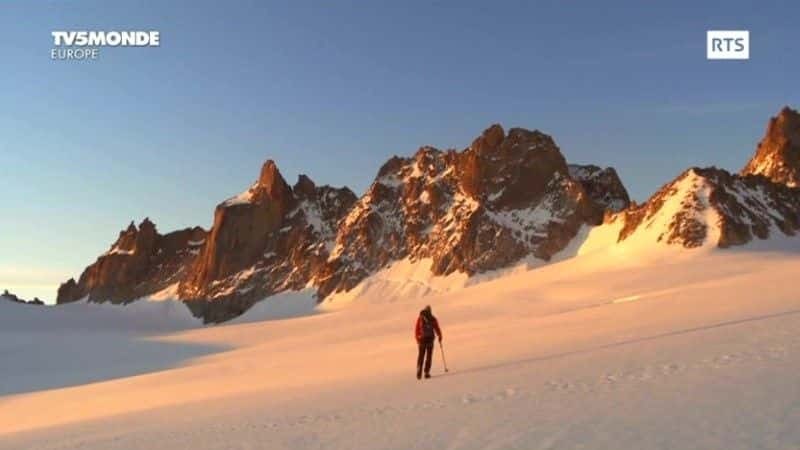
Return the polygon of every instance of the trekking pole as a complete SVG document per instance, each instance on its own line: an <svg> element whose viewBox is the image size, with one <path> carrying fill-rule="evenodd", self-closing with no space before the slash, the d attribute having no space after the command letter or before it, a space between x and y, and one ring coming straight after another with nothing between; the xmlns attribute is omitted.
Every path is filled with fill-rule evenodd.
<svg viewBox="0 0 800 450"><path fill-rule="evenodd" d="M442 342L443 341L439 340L440 348L442 356L443 363L445 372L449 372L447 366L444 352Z"/></svg>

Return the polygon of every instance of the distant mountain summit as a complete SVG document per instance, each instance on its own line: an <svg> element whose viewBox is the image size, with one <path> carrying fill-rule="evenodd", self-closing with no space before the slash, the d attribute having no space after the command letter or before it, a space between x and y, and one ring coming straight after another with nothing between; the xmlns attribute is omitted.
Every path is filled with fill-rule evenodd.
<svg viewBox="0 0 800 450"><path fill-rule="evenodd" d="M741 175L762 175L777 183L793 187L800 187L800 114L795 110L785 106L777 116L770 119L765 136L759 144L754 156L741 171Z"/></svg>
<svg viewBox="0 0 800 450"><path fill-rule="evenodd" d="M765 136L759 144L755 154L738 175L716 168L691 168L663 187L646 202L606 218L606 224L619 224L618 242L639 240L644 245L653 241L690 248L710 245L722 248L745 244L755 239L766 239L777 233L792 236L800 230L800 186L797 179L800 174L800 114L786 106L776 117L771 118Z"/></svg>
<svg viewBox="0 0 800 450"><path fill-rule="evenodd" d="M637 205L606 218L606 223L619 225L618 243L636 241L638 245L646 246L655 242L692 248L710 245L723 248L747 243L756 238L765 240L777 232L793 236L800 228L800 190L773 182L761 176L739 176L717 168L691 168L663 187L642 205Z"/></svg>
<svg viewBox="0 0 800 450"><path fill-rule="evenodd" d="M4 290L0 295L0 300L4 300L13 302L17 303L33 305L44 305L44 302L37 297L31 300L25 300L10 292L8 290Z"/></svg>
<svg viewBox="0 0 800 450"><path fill-rule="evenodd" d="M630 203L628 194L615 169L611 167L606 168L602 168L592 165L577 165L571 164L569 167L569 172L572 178L580 182L586 192L596 204L612 212L618 212L628 207Z"/></svg>
<svg viewBox="0 0 800 450"><path fill-rule="evenodd" d="M572 177L566 161L551 137L537 131L513 128L506 134L500 125L491 125L463 151L444 151L431 147L421 147L413 157L394 157L385 163L365 195L361 197L339 226L335 246L325 268L316 279L321 298L331 293L349 290L372 273L393 261L405 258L432 260L431 271L438 276L457 272L472 274L505 267L530 254L546 260L566 246L582 225L599 224L609 201L618 207L627 206L628 195L615 173L604 184ZM595 196L586 192L590 185Z"/></svg>
<svg viewBox="0 0 800 450"><path fill-rule="evenodd" d="M180 298L185 300L195 314L209 321L218 322L237 316L264 297L281 291L302 289L311 283L326 264L336 235L338 224L351 208L356 200L355 194L347 188L319 187L307 176L301 174L293 188L287 184L274 162L270 160L263 165L259 179L249 190L218 205L215 212L213 226L200 256L190 267L179 288Z"/></svg>
<svg viewBox="0 0 800 450"><path fill-rule="evenodd" d="M800 228L800 190L797 186L798 166L798 113L786 107L771 123L755 155L739 176L716 168L690 168L641 205L633 204L614 168L569 164L551 137L538 131L491 125L464 150L440 150L429 146L421 147L412 157L392 157L379 170L373 183L359 199L350 189L318 186L304 174L290 187L272 160L265 162L257 180L248 190L217 205L213 225L208 232L198 227L160 235L148 219L121 232L116 242L76 280L65 282L59 289L58 304L81 299L122 303L166 292L186 303L193 313L207 322L221 322L240 315L258 301L282 291L313 290L319 302L333 294L348 291L395 261L424 262L434 276L461 273L471 275L510 266L529 256L547 261L570 244L581 229L604 225L616 244L635 245L646 249L658 244L690 249L703 246L728 247L779 234L794 235Z"/></svg>
<svg viewBox="0 0 800 450"><path fill-rule="evenodd" d="M391 262L406 258L431 261L431 272L441 275L457 272L472 274L505 267L529 255L546 260L566 246L582 226L599 224L606 209L615 211L628 206L628 194L614 170L590 166L569 166L552 138L540 132L515 128L506 133L500 125L492 125L462 151L421 147L413 157L393 157L382 166L369 190L359 199L348 189L317 185L304 174L290 187L273 161L266 161L256 182L244 192L217 205L211 230L189 229L161 236L148 219L121 232L117 242L76 280L69 280L59 288L58 303L84 299L124 303L168 289L207 322L220 322L239 315L261 299L283 291L315 288L319 301L332 293L348 290Z"/></svg>
<svg viewBox="0 0 800 450"><path fill-rule="evenodd" d="M58 290L57 303L64 303L83 299L98 302L126 303L158 291L183 278L205 244L206 231L199 227L189 228L164 235L159 234L154 224L146 217L138 227L132 222L125 230L120 232L118 238L107 252L98 257L96 261L85 269L78 281L71 279L61 285Z"/></svg>

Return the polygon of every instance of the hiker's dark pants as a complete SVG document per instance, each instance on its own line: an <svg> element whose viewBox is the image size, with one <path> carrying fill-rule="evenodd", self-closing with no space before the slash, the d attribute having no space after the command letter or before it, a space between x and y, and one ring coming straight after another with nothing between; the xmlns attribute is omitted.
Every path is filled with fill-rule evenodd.
<svg viewBox="0 0 800 450"><path fill-rule="evenodd" d="M424 360L424 373L429 374L431 368L432 362L432 358L434 343L434 339L424 339L419 342L418 347L419 349L417 363L417 374L422 373L423 365Z"/></svg>

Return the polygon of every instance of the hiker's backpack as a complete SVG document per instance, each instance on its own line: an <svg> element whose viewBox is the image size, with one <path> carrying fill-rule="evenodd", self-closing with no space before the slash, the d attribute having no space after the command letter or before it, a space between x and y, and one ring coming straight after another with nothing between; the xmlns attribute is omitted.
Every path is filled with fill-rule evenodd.
<svg viewBox="0 0 800 450"><path fill-rule="evenodd" d="M424 340L433 339L435 335L434 322L435 319L431 316L423 314L421 315L422 323L422 337Z"/></svg>

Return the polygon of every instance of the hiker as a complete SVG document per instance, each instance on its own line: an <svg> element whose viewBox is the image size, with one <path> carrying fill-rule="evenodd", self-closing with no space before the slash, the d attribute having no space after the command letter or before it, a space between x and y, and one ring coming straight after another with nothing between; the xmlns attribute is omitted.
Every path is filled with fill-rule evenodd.
<svg viewBox="0 0 800 450"><path fill-rule="evenodd" d="M415 336L418 346L417 372L416 373L417 379L421 379L423 371L423 360L424 362L424 370L425 378L430 378L430 371L432 363L432 356L434 343L434 339L437 335L440 343L442 339L442 334L437 320L432 314L430 306L426 306L420 313L416 322L415 331Z"/></svg>

